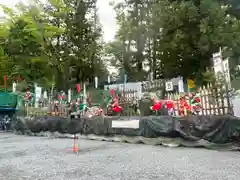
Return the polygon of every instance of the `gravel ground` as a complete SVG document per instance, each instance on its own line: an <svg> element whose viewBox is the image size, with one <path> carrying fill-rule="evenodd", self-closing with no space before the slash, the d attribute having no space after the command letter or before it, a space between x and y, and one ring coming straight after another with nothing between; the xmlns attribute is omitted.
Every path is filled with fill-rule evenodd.
<svg viewBox="0 0 240 180"><path fill-rule="evenodd" d="M137 145L131 144L113 143L98 141L78 140L80 147L80 152L76 154L71 151L73 139L51 139L44 137L33 137L21 136L4 133L0 133L0 179L3 180L91 180L237 180L240 176L240 152L221 152L202 149L165 148L159 146Z"/></svg>

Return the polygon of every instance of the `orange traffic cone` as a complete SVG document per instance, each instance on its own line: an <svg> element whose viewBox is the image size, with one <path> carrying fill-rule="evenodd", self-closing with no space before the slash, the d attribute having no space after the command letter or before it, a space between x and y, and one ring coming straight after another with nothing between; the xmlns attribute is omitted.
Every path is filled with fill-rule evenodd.
<svg viewBox="0 0 240 180"><path fill-rule="evenodd" d="M78 146L76 142L76 135L74 135L74 140L73 147L72 151L74 152L78 152L79 150Z"/></svg>

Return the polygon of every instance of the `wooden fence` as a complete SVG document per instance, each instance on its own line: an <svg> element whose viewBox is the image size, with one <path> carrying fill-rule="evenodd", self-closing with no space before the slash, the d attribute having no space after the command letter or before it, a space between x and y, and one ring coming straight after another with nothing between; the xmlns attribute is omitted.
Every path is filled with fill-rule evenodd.
<svg viewBox="0 0 240 180"><path fill-rule="evenodd" d="M209 85L210 86L204 86L198 89L198 92L197 92L200 96L200 107L198 113L198 115L216 115L233 114L233 106L231 102L231 96L229 91L228 93L224 87L218 88L216 89ZM132 90L129 90L125 91L120 92L123 96L122 100L122 104L124 104L124 111L123 115L131 115L129 116L139 115L139 112L136 112L136 110L132 111L133 107L134 109L135 104L138 104L140 99L141 99L136 91ZM192 92L186 93L166 93L162 98L163 93L161 91L159 100L172 100L175 106L173 111L173 115L175 116L179 116L180 106L180 97L187 96L191 96ZM146 90L148 89L145 86L144 93L149 93L151 92ZM152 86L150 87L156 90L157 90L157 88L158 84L156 86ZM191 103L189 102L189 103L191 107Z"/></svg>
<svg viewBox="0 0 240 180"><path fill-rule="evenodd" d="M213 89L213 88L209 86L207 87L203 87L199 88L198 92L200 96L200 106L198 114L201 115L216 115L233 114L233 106L231 102L231 95L223 88ZM191 93L168 93L166 99L172 100L174 101L176 106L174 114L178 115L180 104L180 97L185 95L187 96L191 96Z"/></svg>
<svg viewBox="0 0 240 180"><path fill-rule="evenodd" d="M175 106L173 112L173 116L179 116L180 106L180 97L185 96L191 96L191 93L164 93L163 89L164 85L163 81L155 81L155 82L142 85L142 94L135 90L121 90L120 93L121 94L120 103L124 110L123 111L122 116L136 116L140 115L139 104L143 94L145 93L158 95L159 100L171 100ZM231 96L229 92L223 87L217 88L217 89L210 86L205 86L198 89L198 92L200 96L200 104L201 108L198 112L199 115L216 115L233 114L233 106L231 102ZM27 111L28 115L38 116L41 115L46 115L67 117L69 114L68 107L65 105L60 105L56 111L53 104L49 104L48 108L39 108L27 107Z"/></svg>
<svg viewBox="0 0 240 180"><path fill-rule="evenodd" d="M64 105L59 105L56 109L53 104L50 104L46 107L42 107L36 108L31 106L27 106L25 107L25 111L27 116L53 116L68 117L69 115L68 108L67 106L63 104Z"/></svg>

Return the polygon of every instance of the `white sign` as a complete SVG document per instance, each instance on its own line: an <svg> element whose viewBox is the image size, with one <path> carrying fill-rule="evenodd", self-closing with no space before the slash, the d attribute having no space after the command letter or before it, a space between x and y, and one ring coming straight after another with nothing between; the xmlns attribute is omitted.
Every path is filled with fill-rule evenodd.
<svg viewBox="0 0 240 180"><path fill-rule="evenodd" d="M226 59L224 60L223 61L223 67L224 75L226 79L226 81L229 85L230 87L231 85L231 80L229 66L229 61L230 60Z"/></svg>
<svg viewBox="0 0 240 180"><path fill-rule="evenodd" d="M70 104L71 100L71 89L69 89L68 92L68 101Z"/></svg>
<svg viewBox="0 0 240 180"><path fill-rule="evenodd" d="M166 89L166 91L173 91L174 87L173 89L173 83L170 81L169 81L165 83Z"/></svg>
<svg viewBox="0 0 240 180"><path fill-rule="evenodd" d="M45 89L43 96L44 99L47 99L48 98L47 93L47 91Z"/></svg>
<svg viewBox="0 0 240 180"><path fill-rule="evenodd" d="M223 70L222 57L220 52L216 53L214 53L213 56L213 63L215 75L218 75L219 73L223 73Z"/></svg>
<svg viewBox="0 0 240 180"><path fill-rule="evenodd" d="M41 94L42 88L40 87L36 87L35 90L36 98L41 98Z"/></svg>
<svg viewBox="0 0 240 180"><path fill-rule="evenodd" d="M95 88L98 88L98 77L95 77Z"/></svg>
<svg viewBox="0 0 240 180"><path fill-rule="evenodd" d="M15 92L16 92L16 85L18 85L14 82L13 81L12 87L12 91Z"/></svg>
<svg viewBox="0 0 240 180"><path fill-rule="evenodd" d="M121 120L123 121L119 120L121 121L112 121L112 128L125 128L138 129L139 127L139 120Z"/></svg>
<svg viewBox="0 0 240 180"><path fill-rule="evenodd" d="M42 88L40 87L35 86L35 98L36 96L35 103L35 108L38 108L38 101L40 100L42 92Z"/></svg>
<svg viewBox="0 0 240 180"><path fill-rule="evenodd" d="M229 64L228 59L224 59L223 61L221 52L219 52L214 54L213 55L213 59L214 71L216 76L219 76L219 73L223 74L227 83L228 83L230 87L231 85L231 81L230 77Z"/></svg>
<svg viewBox="0 0 240 180"><path fill-rule="evenodd" d="M183 79L180 79L178 83L178 89L179 93L183 93L184 91L184 84Z"/></svg>

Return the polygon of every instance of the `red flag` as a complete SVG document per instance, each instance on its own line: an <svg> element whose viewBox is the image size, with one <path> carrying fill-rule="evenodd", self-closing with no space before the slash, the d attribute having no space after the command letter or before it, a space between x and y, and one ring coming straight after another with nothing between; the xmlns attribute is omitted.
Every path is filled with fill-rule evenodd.
<svg viewBox="0 0 240 180"><path fill-rule="evenodd" d="M81 89L80 84L76 84L77 92L80 93Z"/></svg>
<svg viewBox="0 0 240 180"><path fill-rule="evenodd" d="M6 93L7 87L7 77L8 76L4 75L4 87Z"/></svg>

